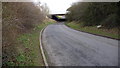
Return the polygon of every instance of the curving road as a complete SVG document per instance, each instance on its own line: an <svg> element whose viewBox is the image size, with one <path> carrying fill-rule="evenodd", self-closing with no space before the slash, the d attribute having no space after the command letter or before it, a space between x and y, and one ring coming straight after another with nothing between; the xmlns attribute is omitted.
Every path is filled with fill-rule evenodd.
<svg viewBox="0 0 120 68"><path fill-rule="evenodd" d="M116 40L111 39L98 36L97 36L90 34L74 30L70 28L69 28L62 23L57 23L59 24L54 24L47 26L43 32L42 39L42 40L44 47L46 55L48 60L48 64L51 66L117 66L118 64L118 41Z"/></svg>

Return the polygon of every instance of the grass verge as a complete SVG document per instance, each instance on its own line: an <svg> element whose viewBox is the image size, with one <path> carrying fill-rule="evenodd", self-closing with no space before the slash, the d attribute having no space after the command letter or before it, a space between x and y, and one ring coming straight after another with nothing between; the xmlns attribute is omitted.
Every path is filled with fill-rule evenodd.
<svg viewBox="0 0 120 68"><path fill-rule="evenodd" d="M107 29L103 28L99 29L95 26L91 26L87 27L89 26L84 27L80 24L73 22L69 22L71 23L67 23L65 24L69 27L77 30L86 32L99 35L108 37L116 39L120 39L119 37L118 30L119 32L118 28Z"/></svg>
<svg viewBox="0 0 120 68"><path fill-rule="evenodd" d="M16 58L15 61L11 61L7 62L7 65L10 66L44 66L44 64L42 56L40 50L40 46L39 41L40 43L39 38L39 34L42 29L43 28L48 25L53 23L51 22L47 22L36 26L31 32L27 33L25 33L19 36L16 40L18 44L16 44L16 49L17 47L18 55L14 58Z"/></svg>

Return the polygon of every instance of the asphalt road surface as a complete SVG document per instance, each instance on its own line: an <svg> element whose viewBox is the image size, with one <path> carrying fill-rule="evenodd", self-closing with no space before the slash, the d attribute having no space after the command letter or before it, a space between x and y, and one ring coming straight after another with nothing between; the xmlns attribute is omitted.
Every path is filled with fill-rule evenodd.
<svg viewBox="0 0 120 68"><path fill-rule="evenodd" d="M46 57L47 55L48 64L51 66L117 66L118 64L118 40L115 40L103 37L97 36L90 34L74 30L66 26L62 23L57 23L59 24L54 24L47 26L43 32L42 39L43 44L45 51Z"/></svg>

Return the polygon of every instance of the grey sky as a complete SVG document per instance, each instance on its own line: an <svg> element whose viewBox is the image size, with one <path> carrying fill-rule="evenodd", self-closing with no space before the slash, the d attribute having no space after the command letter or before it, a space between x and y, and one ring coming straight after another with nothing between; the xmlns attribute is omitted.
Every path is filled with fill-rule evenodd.
<svg viewBox="0 0 120 68"><path fill-rule="evenodd" d="M81 0L39 0L40 2L45 3L46 3L49 8L51 14L59 14L66 13L66 9L70 7L72 3L79 1Z"/></svg>
<svg viewBox="0 0 120 68"><path fill-rule="evenodd" d="M26 2L33 1L31 2L35 1L34 2L40 1L42 3L46 3L49 8L51 14L59 14L66 13L66 9L70 7L72 4L72 3L80 1L81 3L81 1L84 2L116 2L120 1L120 0L0 0L0 1L5 2Z"/></svg>
<svg viewBox="0 0 120 68"><path fill-rule="evenodd" d="M46 3L49 8L51 14L57 14L66 13L66 9L70 7L72 4L72 3L80 1L78 2L118 2L120 0L39 0L40 2L45 3ZM36 0L36 1L37 1L38 0Z"/></svg>

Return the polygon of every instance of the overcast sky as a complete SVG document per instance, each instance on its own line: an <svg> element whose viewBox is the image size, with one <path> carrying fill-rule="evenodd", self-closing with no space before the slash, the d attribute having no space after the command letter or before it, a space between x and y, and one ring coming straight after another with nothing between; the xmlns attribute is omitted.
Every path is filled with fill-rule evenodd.
<svg viewBox="0 0 120 68"><path fill-rule="evenodd" d="M40 1L42 3L46 3L49 8L51 14L59 14L66 13L66 11L72 4L72 3L80 1L79 2L83 1L81 2L85 1L83 2L116 2L120 1L120 0L0 0L0 1L5 2L26 2L30 1L35 2Z"/></svg>
<svg viewBox="0 0 120 68"><path fill-rule="evenodd" d="M51 14L59 14L66 13L67 8L69 8L72 4L72 3L80 1L78 2L84 2L82 1L87 2L112 2L116 1L114 2L118 1L116 2L120 1L120 0L39 0L41 3L46 3L49 8ZM37 0L33 0L36 1L37 1Z"/></svg>
<svg viewBox="0 0 120 68"><path fill-rule="evenodd" d="M46 3L49 8L50 12L50 14L59 14L66 13L67 8L69 8L70 7L72 3L79 1L81 0L38 0L42 3Z"/></svg>

